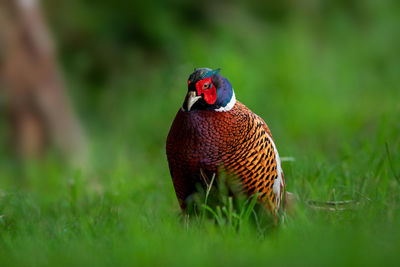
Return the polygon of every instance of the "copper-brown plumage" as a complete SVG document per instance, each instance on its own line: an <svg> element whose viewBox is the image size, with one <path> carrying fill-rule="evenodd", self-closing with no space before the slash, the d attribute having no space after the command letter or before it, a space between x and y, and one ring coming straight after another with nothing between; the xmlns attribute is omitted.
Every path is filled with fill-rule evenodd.
<svg viewBox="0 0 400 267"><path fill-rule="evenodd" d="M196 191L196 184L202 184L201 170L208 177L218 173L222 168L226 173L235 177L240 186L242 191L250 195L258 192L258 201L264 203L274 214L279 207L284 185L283 174L280 168L280 161L269 129L265 122L237 100L229 111L219 111L204 109L185 111L180 108L174 120L167 138L167 155L170 171L178 200L183 210L186 206L186 199Z"/></svg>

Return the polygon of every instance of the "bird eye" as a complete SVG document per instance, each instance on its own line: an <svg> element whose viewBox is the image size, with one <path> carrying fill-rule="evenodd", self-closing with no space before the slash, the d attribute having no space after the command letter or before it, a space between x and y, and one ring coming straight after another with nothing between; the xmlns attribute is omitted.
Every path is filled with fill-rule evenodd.
<svg viewBox="0 0 400 267"><path fill-rule="evenodd" d="M203 89L207 89L211 88L211 84L207 82L203 84Z"/></svg>

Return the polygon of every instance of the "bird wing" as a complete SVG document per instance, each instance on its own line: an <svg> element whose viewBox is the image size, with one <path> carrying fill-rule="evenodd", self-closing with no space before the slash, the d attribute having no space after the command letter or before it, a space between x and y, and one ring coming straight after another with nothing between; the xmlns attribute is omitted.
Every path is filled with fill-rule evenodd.
<svg viewBox="0 0 400 267"><path fill-rule="evenodd" d="M240 181L243 189L250 195L257 193L260 202L265 202L270 209L275 210L279 207L284 186L284 180L278 153L269 129L265 122L261 118L252 112L249 116L249 122L246 137L236 151L230 160L225 165L226 169L237 177Z"/></svg>

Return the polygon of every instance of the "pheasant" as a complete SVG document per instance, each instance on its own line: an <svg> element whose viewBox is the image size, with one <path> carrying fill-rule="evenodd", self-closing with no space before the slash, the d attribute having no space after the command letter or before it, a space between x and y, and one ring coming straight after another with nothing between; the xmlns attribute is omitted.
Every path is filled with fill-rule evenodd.
<svg viewBox="0 0 400 267"><path fill-rule="evenodd" d="M285 184L279 155L270 131L265 122L243 104L236 100L235 94L230 82L219 74L219 69L200 68L195 70L188 78L188 91L183 104L173 122L167 138L166 151L170 172L177 197L182 210L186 210L188 198L197 191L197 184L207 186L203 177L219 177L221 170L233 178L233 182L237 183L240 191L250 196L257 193L257 201L265 206L275 215L279 209Z"/></svg>

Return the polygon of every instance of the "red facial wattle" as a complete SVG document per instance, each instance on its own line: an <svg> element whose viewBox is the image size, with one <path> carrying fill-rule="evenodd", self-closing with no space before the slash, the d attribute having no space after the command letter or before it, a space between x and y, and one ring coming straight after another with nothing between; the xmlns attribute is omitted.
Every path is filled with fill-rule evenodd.
<svg viewBox="0 0 400 267"><path fill-rule="evenodd" d="M207 77L209 78L206 78L197 82L196 85L197 94L200 96L202 94L204 95L204 99L206 102L207 103L211 105L215 103L217 99L217 94L216 89L212 82L212 77Z"/></svg>

